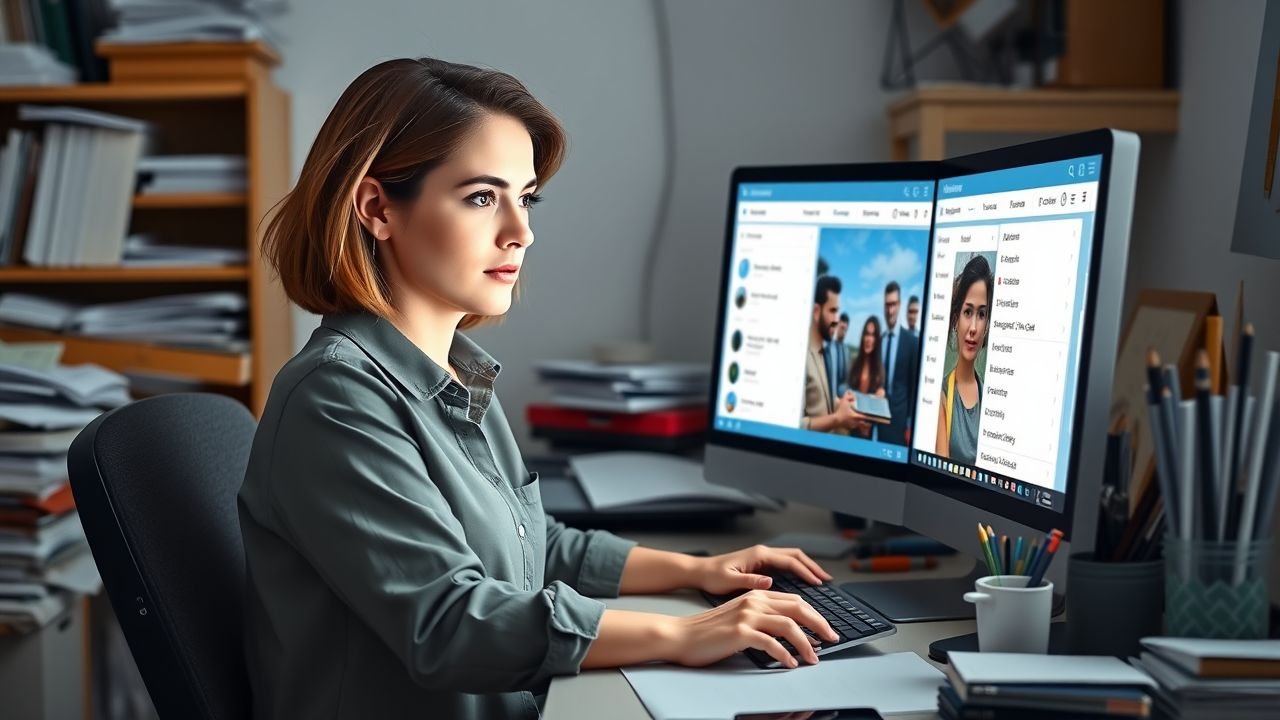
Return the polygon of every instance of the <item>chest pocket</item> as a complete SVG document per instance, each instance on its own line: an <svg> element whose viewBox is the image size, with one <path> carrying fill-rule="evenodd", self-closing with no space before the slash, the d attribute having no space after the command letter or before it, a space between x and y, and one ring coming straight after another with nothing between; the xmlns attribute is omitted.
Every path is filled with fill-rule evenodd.
<svg viewBox="0 0 1280 720"><path fill-rule="evenodd" d="M539 506L541 502L539 474L531 471L525 484L513 488L518 499L524 504L528 506Z"/></svg>

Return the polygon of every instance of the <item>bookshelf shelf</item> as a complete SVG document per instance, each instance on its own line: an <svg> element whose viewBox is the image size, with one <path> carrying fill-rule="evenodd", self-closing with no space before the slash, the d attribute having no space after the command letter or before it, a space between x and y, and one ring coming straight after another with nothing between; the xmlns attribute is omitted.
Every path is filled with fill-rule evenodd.
<svg viewBox="0 0 1280 720"><path fill-rule="evenodd" d="M0 340L7 342L60 342L64 344L62 362L66 364L94 363L121 372L143 372L164 374L221 385L240 386L248 384L252 380L250 355L169 347L142 343L85 338L25 328L0 326Z"/></svg>
<svg viewBox="0 0 1280 720"><path fill-rule="evenodd" d="M916 159L937 160L946 156L946 136L950 133L1062 133L1083 131L1101 127L1116 127L1139 132L1171 134L1177 132L1180 96L1177 90L1141 89L1123 90L1013 89L972 86L919 88L896 98L887 106L892 160L909 160L914 139Z"/></svg>
<svg viewBox="0 0 1280 720"><path fill-rule="evenodd" d="M0 87L0 103L104 103L218 100L244 98L249 92L248 84L240 81L199 81L193 82L139 83L124 84L102 83L56 86L20 86Z"/></svg>
<svg viewBox="0 0 1280 720"><path fill-rule="evenodd" d="M248 202L248 196L243 193L175 193L173 194L135 195L133 202L134 209L228 208L245 207Z"/></svg>
<svg viewBox="0 0 1280 720"><path fill-rule="evenodd" d="M0 283L26 284L67 283L202 282L231 282L244 281L249 278L249 269L244 266L227 266L223 267L184 267L142 268L114 267L96 268L0 268Z"/></svg>

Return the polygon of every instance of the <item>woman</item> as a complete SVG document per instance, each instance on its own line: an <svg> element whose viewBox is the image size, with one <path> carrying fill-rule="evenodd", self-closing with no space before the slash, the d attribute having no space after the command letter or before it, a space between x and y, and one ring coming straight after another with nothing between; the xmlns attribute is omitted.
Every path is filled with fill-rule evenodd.
<svg viewBox="0 0 1280 720"><path fill-rule="evenodd" d="M500 364L459 331L507 313L526 253L533 241L528 212L562 161L565 139L558 121L508 74L430 59L400 59L368 69L347 88L321 127L294 188L267 225L264 249L291 300L324 318L303 349L278 373L257 431L239 501L247 565L247 653L257 718L534 718L540 712L535 696L554 675L657 660L706 665L748 647L760 647L793 668L797 663L775 638L787 638L807 663L817 661L801 625L833 639L828 623L792 595L769 592L765 568L785 569L814 584L831 578L799 550L756 547L707 559L637 547L608 533L570 530L543 515L536 474L528 473L494 391ZM711 611L683 618L607 609L589 596L656 593L691 587L714 593L752 590Z"/></svg>
<svg viewBox="0 0 1280 720"><path fill-rule="evenodd" d="M957 351L956 367L944 378L938 417L935 451L937 455L970 465L975 465L981 409L982 384L975 369L975 361L980 349L986 346L994 282L990 265L983 255L974 255L966 264L954 284L951 303L949 341Z"/></svg>
<svg viewBox="0 0 1280 720"><path fill-rule="evenodd" d="M881 327L878 317L870 315L864 324L859 346L858 355L851 366L847 382L850 389L860 393L883 397L885 392L885 375L881 353ZM866 438L871 438L871 423L865 420L859 422L852 431L852 434Z"/></svg>

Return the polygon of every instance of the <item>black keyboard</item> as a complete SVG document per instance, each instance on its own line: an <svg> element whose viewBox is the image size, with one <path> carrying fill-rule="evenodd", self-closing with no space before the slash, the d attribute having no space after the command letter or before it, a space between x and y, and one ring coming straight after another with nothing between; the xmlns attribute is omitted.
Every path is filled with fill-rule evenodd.
<svg viewBox="0 0 1280 720"><path fill-rule="evenodd" d="M797 594L817 610L840 636L839 640L832 642L818 636L808 628L800 626L805 633L820 643L814 646L817 655L824 655L896 633L896 628L890 621L862 602L831 584L812 585L790 573L770 575L774 580L770 590ZM750 647L743 652L760 668L779 668L782 664L763 651ZM720 605L744 593L719 596L703 593L713 605ZM779 638L783 646L795 657L799 655L789 641Z"/></svg>

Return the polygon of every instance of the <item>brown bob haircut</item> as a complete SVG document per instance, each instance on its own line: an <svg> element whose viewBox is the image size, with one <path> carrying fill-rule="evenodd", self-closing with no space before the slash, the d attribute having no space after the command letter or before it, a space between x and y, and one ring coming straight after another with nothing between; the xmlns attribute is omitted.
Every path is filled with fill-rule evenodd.
<svg viewBox="0 0 1280 720"><path fill-rule="evenodd" d="M295 188L278 204L264 231L263 252L278 274L288 298L305 310L321 315L363 309L388 319L396 314L387 284L377 265L372 238L360 222L354 208L354 191L364 176L378 179L393 202L413 202L427 174L445 161L487 115L506 115L521 121L531 136L536 176L541 187L560 169L567 141L561 123L518 80L506 73L428 58L389 60L366 70L347 87L322 125L305 161ZM466 315L459 327L464 329L484 322L485 317Z"/></svg>

